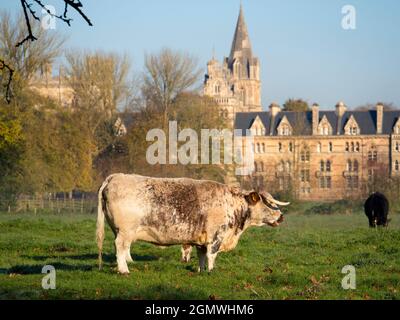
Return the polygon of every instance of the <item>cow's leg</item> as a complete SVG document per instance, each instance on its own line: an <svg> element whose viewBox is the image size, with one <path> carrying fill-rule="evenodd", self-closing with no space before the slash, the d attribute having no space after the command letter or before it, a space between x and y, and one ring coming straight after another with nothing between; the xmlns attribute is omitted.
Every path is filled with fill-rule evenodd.
<svg viewBox="0 0 400 320"><path fill-rule="evenodd" d="M211 272L214 268L215 260L218 254L220 246L221 246L221 241L219 237L217 237L213 243L207 246L207 256L208 268L208 272Z"/></svg>
<svg viewBox="0 0 400 320"><path fill-rule="evenodd" d="M198 272L202 272L205 271L205 266L207 254L207 248L204 246L200 246L202 247L196 247L197 251L197 253L199 260L199 265Z"/></svg>
<svg viewBox="0 0 400 320"><path fill-rule="evenodd" d="M192 247L191 245L182 245L181 249L182 255L182 262L188 263L190 260L191 259Z"/></svg>
<svg viewBox="0 0 400 320"><path fill-rule="evenodd" d="M129 243L129 245L126 251L125 255L127 263L132 263L135 261L132 258L130 250L131 250L131 243Z"/></svg>
<svg viewBox="0 0 400 320"><path fill-rule="evenodd" d="M127 265L126 254L127 250L129 250L129 244L130 244L126 237L123 234L119 233L118 234L115 241L116 252L118 268L118 272L122 274L129 274L129 270Z"/></svg>

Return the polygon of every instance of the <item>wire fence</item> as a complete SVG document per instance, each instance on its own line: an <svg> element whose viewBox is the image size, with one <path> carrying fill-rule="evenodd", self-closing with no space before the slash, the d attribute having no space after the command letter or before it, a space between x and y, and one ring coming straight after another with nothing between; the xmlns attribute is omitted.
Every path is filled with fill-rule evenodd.
<svg viewBox="0 0 400 320"><path fill-rule="evenodd" d="M97 211L97 200L94 198L87 199L83 198L67 198L51 199L29 198L17 199L13 201L5 200L0 199L0 211L11 213L30 213L34 214L45 213L62 214L66 213L87 214L95 214Z"/></svg>

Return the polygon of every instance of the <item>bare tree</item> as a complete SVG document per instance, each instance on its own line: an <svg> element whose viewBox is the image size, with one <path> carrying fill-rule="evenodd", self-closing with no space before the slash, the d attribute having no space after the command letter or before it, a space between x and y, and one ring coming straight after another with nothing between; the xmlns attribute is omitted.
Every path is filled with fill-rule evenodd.
<svg viewBox="0 0 400 320"><path fill-rule="evenodd" d="M0 56L7 60L9 64L18 75L20 79L29 81L41 66L52 63L56 57L60 55L62 46L65 40L65 38L58 33L51 33L45 32L40 26L35 25L34 29L39 36L38 41L26 43L24 46L17 47L14 45L23 35L25 28L23 17L20 16L16 19L12 19L10 15L5 12L0 12Z"/></svg>
<svg viewBox="0 0 400 320"><path fill-rule="evenodd" d="M69 8L73 9L87 22L89 26L93 26L91 21L82 10L83 5L80 0L62 0L64 4L64 10L62 15L57 15L51 12L41 0L20 0L23 12L23 21L25 28L19 23L12 28L7 28L10 24L10 18L3 13L0 20L2 23L1 33L4 46L0 52L0 77L1 83L5 88L4 96L7 103L11 103L11 86L13 79L14 71L21 71L21 65L11 67L11 62L5 63L7 56L12 56L18 60L18 49L10 48L16 44L16 48L23 48L19 51L23 53L23 64L25 64L26 53L34 50L23 46L27 43L32 44L43 36L43 30L38 26L41 24L33 24L33 19L40 23L40 19L36 13L37 8L45 10L47 14L66 23L70 26L72 19L68 15ZM44 46L44 48L53 49L57 46L57 42L51 41L48 46ZM28 35L23 37L22 29L27 29ZM33 66L28 63L28 70ZM9 79L3 84L4 78ZM35 57L35 55L29 55L29 58ZM12 39L14 41L3 41ZM43 48L40 43L38 47ZM62 38L59 44L62 44ZM7 18L5 23L4 18ZM5 56L4 51L7 53Z"/></svg>
<svg viewBox="0 0 400 320"><path fill-rule="evenodd" d="M194 86L200 78L200 71L197 66L197 60L193 57L185 53L175 52L169 49L163 49L157 54L145 55L145 68L143 92L148 102L156 106L163 114L163 124L166 129L168 122L168 113L173 100L176 96Z"/></svg>
<svg viewBox="0 0 400 320"><path fill-rule="evenodd" d="M68 52L66 56L68 64L67 69L67 73L68 81L74 92L76 99L74 107L84 113L86 118L87 124L93 133L101 122L115 114L120 103L125 101L129 94L129 85L127 81L130 67L130 63L127 56L121 56L114 54L108 54L99 52L93 53L83 53L78 51Z"/></svg>

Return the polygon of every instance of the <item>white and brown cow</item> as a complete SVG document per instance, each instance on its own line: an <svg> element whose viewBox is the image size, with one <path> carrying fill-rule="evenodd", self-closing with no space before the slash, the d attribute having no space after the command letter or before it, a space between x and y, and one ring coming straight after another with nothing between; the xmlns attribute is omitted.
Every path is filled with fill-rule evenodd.
<svg viewBox="0 0 400 320"><path fill-rule="evenodd" d="M115 234L115 245L119 273L125 274L130 273L126 262L132 262L130 251L131 243L137 241L143 241L162 246L181 245L196 246L200 264L199 271L205 270L205 263L207 258L209 272L213 269L216 256L220 252L233 250L236 246L242 233L249 227L269 225L275 227L284 219L277 205L289 205L276 201L269 193L242 192L238 189L210 181L199 181L185 178L179 179L171 179L153 178L134 175L115 174L105 180L99 191L99 197L97 227L97 240L99 251L99 263L101 268L105 218Z"/></svg>

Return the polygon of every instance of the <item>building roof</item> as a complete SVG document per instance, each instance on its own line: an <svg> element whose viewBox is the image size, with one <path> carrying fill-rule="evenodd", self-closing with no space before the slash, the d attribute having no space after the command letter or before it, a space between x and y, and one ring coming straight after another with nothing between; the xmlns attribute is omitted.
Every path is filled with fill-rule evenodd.
<svg viewBox="0 0 400 320"><path fill-rule="evenodd" d="M312 111L302 112L297 112L281 111L272 119L270 112L265 112L237 113L234 126L237 129L242 130L242 135L246 135L246 130L250 129L257 116L260 118L266 130L266 135L276 136L279 125L282 120L285 116L291 125L295 135L312 135ZM325 116L332 127L333 135L343 135L345 127L349 119L353 116L359 126L361 135L373 135L377 133L377 110L359 111L346 111L340 118L335 111L320 111L319 113L319 122ZM384 111L383 115L382 134L391 134L396 123L400 117L400 109L393 111Z"/></svg>

